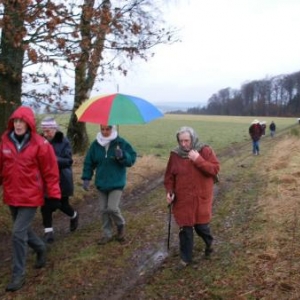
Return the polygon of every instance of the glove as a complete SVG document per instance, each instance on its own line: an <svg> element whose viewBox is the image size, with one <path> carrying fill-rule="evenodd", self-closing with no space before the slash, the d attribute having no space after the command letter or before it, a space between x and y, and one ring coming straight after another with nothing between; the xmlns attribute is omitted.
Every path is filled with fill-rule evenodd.
<svg viewBox="0 0 300 300"><path fill-rule="evenodd" d="M115 150L115 156L117 160L119 160L123 158L123 152L121 148L117 147Z"/></svg>
<svg viewBox="0 0 300 300"><path fill-rule="evenodd" d="M83 189L86 191L88 191L90 183L90 181L88 180L83 180Z"/></svg>

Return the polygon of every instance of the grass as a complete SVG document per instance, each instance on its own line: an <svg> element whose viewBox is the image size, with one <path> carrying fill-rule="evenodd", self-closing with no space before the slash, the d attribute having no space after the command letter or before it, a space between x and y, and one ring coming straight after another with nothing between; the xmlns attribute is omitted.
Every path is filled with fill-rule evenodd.
<svg viewBox="0 0 300 300"><path fill-rule="evenodd" d="M217 185L212 226L215 237L216 252L211 260L203 260L200 254L203 250L203 243L197 239L195 246L195 257L198 263L194 268L189 268L180 273L174 273L173 268L178 261L177 229L175 224L172 225L172 248L162 265L153 276L146 276L147 264L156 264L153 254L160 252L166 256L167 213L164 188L159 188L135 201L124 208L124 214L127 221L128 244L124 245L112 243L100 248L95 243L100 234L100 223L99 219L71 234L66 235L53 244L49 253L49 261L46 269L37 271L30 267L34 262L34 257L29 254L27 266L27 281L24 288L13 295L0 293L0 299L108 299L112 295L121 295L121 299L294 299L298 299L299 263L299 227L298 221L299 202L294 200L300 197L298 168L300 160L297 127L293 127L288 134L276 137L274 141L269 137L264 137L261 144L262 156L253 158L247 130L253 118L189 116L176 116L170 115L145 125L135 126L121 126L120 133L133 144L141 155L136 165L128 171L128 185L126 193L130 194L136 185L147 182L148 178L162 173L170 150L175 146L175 132L181 126L186 125L194 127L198 132L202 140L208 142L219 151L229 149L227 156L221 157L221 182ZM76 188L75 203L81 203L88 197L96 197L96 193L93 189L88 193L82 193L80 176L83 158L75 156L74 172ZM0 211L1 233L7 233L10 229L10 221L7 206ZM10 275L9 262L4 262L0 268L3 279L0 284L0 291L3 291ZM273 118L280 131L294 124L296 120L287 118L279 119ZM88 125L91 140L95 136L98 126ZM126 289L135 284L135 289Z"/></svg>
<svg viewBox="0 0 300 300"><path fill-rule="evenodd" d="M166 159L176 143L176 133L179 128L183 126L189 126L194 128L198 134L200 140L211 145L217 152L222 149L229 146L233 146L237 143L249 140L248 128L255 117L240 117L189 115L166 115L163 117L147 124L135 125L125 125L119 126L119 134L128 140L135 148L139 155L154 155ZM298 121L294 118L286 118L258 117L259 120L265 120L268 126L272 120L274 121L279 132L290 126L295 125ZM90 141L94 140L99 129L98 125L86 123ZM61 115L57 120L63 131L66 131L66 126L68 123L68 115ZM267 134L270 132L267 129Z"/></svg>

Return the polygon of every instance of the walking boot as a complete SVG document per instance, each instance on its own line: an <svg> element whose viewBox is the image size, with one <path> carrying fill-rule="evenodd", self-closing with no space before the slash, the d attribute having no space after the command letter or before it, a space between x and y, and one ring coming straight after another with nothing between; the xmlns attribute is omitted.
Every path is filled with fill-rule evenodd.
<svg viewBox="0 0 300 300"><path fill-rule="evenodd" d="M25 282L25 276L15 276L17 277L13 277L12 281L7 285L6 290L7 291L13 292L18 290L21 289Z"/></svg>
<svg viewBox="0 0 300 300"><path fill-rule="evenodd" d="M125 240L125 227L123 223L122 225L118 225L117 228L117 233L116 240L120 242L124 242Z"/></svg>
<svg viewBox="0 0 300 300"><path fill-rule="evenodd" d="M186 262L182 260L180 260L178 264L175 266L174 271L180 271L186 268L189 264Z"/></svg>
<svg viewBox="0 0 300 300"><path fill-rule="evenodd" d="M48 232L47 231L44 235L44 242L48 243L49 244L53 243L54 241L54 232L52 231Z"/></svg>
<svg viewBox="0 0 300 300"><path fill-rule="evenodd" d="M211 246L207 246L209 247L206 247L204 253L204 257L207 259L209 259L214 250L213 249Z"/></svg>
<svg viewBox="0 0 300 300"><path fill-rule="evenodd" d="M75 218L71 218L70 221L70 231L72 232L76 230L78 226L79 220L79 214L77 210Z"/></svg>
<svg viewBox="0 0 300 300"><path fill-rule="evenodd" d="M46 247L44 250L36 252L36 262L34 267L37 269L39 269L45 267L46 263Z"/></svg>

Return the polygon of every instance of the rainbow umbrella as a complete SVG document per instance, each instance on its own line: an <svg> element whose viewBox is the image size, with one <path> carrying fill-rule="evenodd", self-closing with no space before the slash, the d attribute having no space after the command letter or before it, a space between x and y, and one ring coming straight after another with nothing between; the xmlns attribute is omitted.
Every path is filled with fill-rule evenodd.
<svg viewBox="0 0 300 300"><path fill-rule="evenodd" d="M143 99L134 96L117 93L113 94L103 95L93 97L84 102L75 112L79 122L87 122L106 125L121 125L140 124L147 123L155 119L163 116L163 113L158 110L153 104Z"/></svg>

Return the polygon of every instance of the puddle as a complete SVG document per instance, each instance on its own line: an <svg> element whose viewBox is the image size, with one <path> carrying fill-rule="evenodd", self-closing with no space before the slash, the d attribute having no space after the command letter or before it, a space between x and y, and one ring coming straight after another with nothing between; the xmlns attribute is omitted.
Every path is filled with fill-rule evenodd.
<svg viewBox="0 0 300 300"><path fill-rule="evenodd" d="M165 246L164 244L160 249L157 249L145 255L145 252L144 255L146 257L144 261L140 262L140 264L137 269L139 275L142 276L147 272L154 269L159 266L168 255L168 251L162 249L166 247Z"/></svg>

